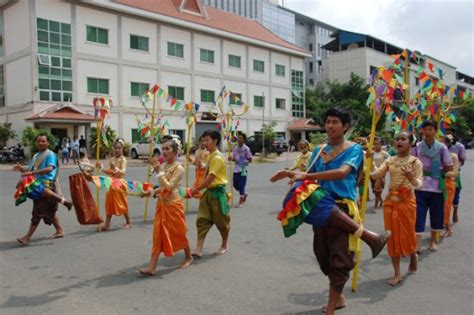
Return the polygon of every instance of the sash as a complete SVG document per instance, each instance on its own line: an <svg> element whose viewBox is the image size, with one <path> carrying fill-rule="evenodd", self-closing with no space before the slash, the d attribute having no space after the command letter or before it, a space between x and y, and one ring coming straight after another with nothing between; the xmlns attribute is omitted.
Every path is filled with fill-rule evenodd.
<svg viewBox="0 0 474 315"><path fill-rule="evenodd" d="M324 164L327 164L336 158L352 146L354 143L350 141L346 141L329 152L324 151L321 153L321 157L323 160Z"/></svg>

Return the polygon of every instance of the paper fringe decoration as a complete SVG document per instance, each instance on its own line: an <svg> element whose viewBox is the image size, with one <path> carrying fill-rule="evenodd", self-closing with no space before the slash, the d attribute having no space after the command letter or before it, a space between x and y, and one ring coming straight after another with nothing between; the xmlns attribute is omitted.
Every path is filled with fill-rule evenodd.
<svg viewBox="0 0 474 315"><path fill-rule="evenodd" d="M100 188L104 188L107 192L111 189L118 190L127 193L128 195L141 196L145 191L156 186L153 183L141 182L133 180L125 179L114 178L106 176L92 176L92 180L96 187Z"/></svg>

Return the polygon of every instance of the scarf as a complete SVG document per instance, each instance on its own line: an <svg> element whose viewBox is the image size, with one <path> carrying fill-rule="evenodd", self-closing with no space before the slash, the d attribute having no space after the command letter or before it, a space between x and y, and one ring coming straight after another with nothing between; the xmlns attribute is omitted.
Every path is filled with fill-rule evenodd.
<svg viewBox="0 0 474 315"><path fill-rule="evenodd" d="M431 169L428 176L430 176L435 179L440 179L442 174L442 172L441 168L442 168L440 152L443 146L439 141L435 140L432 146L430 147L423 141L420 146L421 155L422 154L426 157L431 160Z"/></svg>

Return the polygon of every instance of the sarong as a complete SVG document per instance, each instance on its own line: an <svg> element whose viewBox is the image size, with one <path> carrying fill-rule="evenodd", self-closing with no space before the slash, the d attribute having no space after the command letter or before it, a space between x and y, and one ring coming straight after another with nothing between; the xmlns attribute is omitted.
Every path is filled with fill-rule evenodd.
<svg viewBox="0 0 474 315"><path fill-rule="evenodd" d="M186 235L187 229L182 201L178 195L172 196L161 194L158 201L157 201L154 221L152 254L155 255L163 252L165 256L173 256L173 254L188 247L189 243Z"/></svg>
<svg viewBox="0 0 474 315"><path fill-rule="evenodd" d="M118 187L118 189L111 187L110 188L106 195L105 201L106 215L109 216L115 215L116 216L120 216L124 215L128 213L128 204L125 184L121 184L122 187Z"/></svg>
<svg viewBox="0 0 474 315"><path fill-rule="evenodd" d="M15 201L15 205L17 206L26 201L27 197L33 200L41 200L44 191L50 184L50 180L45 180L37 179L33 176L30 175L22 178L22 179L17 186L17 189L14 195Z"/></svg>
<svg viewBox="0 0 474 315"><path fill-rule="evenodd" d="M453 206L456 190L456 182L455 178L447 177L445 182L446 184L446 190L447 196L444 203L444 225L448 225L450 221L451 215L451 211Z"/></svg>
<svg viewBox="0 0 474 315"><path fill-rule="evenodd" d="M69 176L70 191L72 200L76 214L78 222L82 225L92 225L102 223L103 219L98 211L93 195L88 186L88 184L83 174L82 173L79 173Z"/></svg>
<svg viewBox="0 0 474 315"><path fill-rule="evenodd" d="M410 188L402 188L397 191L390 191L384 202L384 228L392 232L387 244L388 255L391 257L404 257L410 255L416 251L416 233L415 229L416 219L416 199Z"/></svg>
<svg viewBox="0 0 474 315"><path fill-rule="evenodd" d="M206 168L197 168L196 166L195 174L195 178L194 182L192 186L193 189L198 187L204 181L206 173ZM197 192L191 197L198 199L202 196L202 194L201 192Z"/></svg>

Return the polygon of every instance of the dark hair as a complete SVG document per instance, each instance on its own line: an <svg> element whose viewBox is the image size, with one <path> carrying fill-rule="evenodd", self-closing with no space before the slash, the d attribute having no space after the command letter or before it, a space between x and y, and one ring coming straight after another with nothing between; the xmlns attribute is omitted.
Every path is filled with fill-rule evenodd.
<svg viewBox="0 0 474 315"><path fill-rule="evenodd" d="M415 140L415 138L413 134L414 133L412 133L408 131L402 131L400 132L399 132L397 136L396 135L395 140L400 134L404 134L408 135L408 139L411 145L413 145Z"/></svg>
<svg viewBox="0 0 474 315"><path fill-rule="evenodd" d="M350 125L351 121L351 116L349 112L339 107L335 107L328 110L327 110L324 116L325 120L330 116L338 117L343 125L348 124Z"/></svg>
<svg viewBox="0 0 474 315"><path fill-rule="evenodd" d="M38 133L35 137L35 142L37 141L38 137L45 137L48 142L49 142L48 135L46 133L42 132Z"/></svg>
<svg viewBox="0 0 474 315"><path fill-rule="evenodd" d="M169 145L173 152L177 154L179 150L178 149L179 147L177 142L171 139L172 140L165 140L167 141L163 142L163 144L165 143L169 144Z"/></svg>
<svg viewBox="0 0 474 315"><path fill-rule="evenodd" d="M382 146L383 142L383 141L381 137L377 136L374 137L374 144L375 142L375 141L379 141Z"/></svg>
<svg viewBox="0 0 474 315"><path fill-rule="evenodd" d="M436 129L437 130L438 130L438 126L437 122L436 122L433 120L427 120L425 121L424 121L422 125L422 129L424 129L426 127L430 127L430 126Z"/></svg>
<svg viewBox="0 0 474 315"><path fill-rule="evenodd" d="M203 138L207 136L208 136L213 140L217 140L217 143L215 144L219 145L221 141L221 135L218 131L214 130L206 130L202 135Z"/></svg>
<svg viewBox="0 0 474 315"><path fill-rule="evenodd" d="M245 133L241 132L239 132L238 137L242 136L242 137L244 140L245 142L247 139L247 135Z"/></svg>
<svg viewBox="0 0 474 315"><path fill-rule="evenodd" d="M161 137L163 138L162 139L164 142L173 140L173 137L170 135L165 135Z"/></svg>
<svg viewBox="0 0 474 315"><path fill-rule="evenodd" d="M84 152L79 152L79 157L82 158L86 155L85 154Z"/></svg>
<svg viewBox="0 0 474 315"><path fill-rule="evenodd" d="M123 149L125 141L121 138L119 138L115 140L114 143L114 148L116 144L120 144L121 148Z"/></svg>

